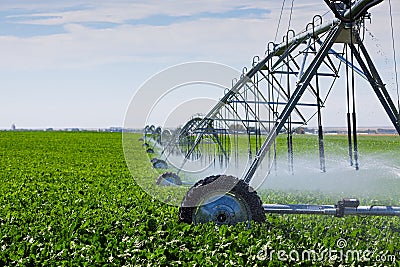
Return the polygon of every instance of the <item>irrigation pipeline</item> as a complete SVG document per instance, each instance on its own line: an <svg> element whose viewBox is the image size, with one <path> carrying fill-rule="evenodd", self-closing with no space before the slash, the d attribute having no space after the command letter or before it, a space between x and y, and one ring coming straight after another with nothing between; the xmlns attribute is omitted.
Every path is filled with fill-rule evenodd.
<svg viewBox="0 0 400 267"><path fill-rule="evenodd" d="M400 134L399 114L361 40L360 31L364 19L361 15L373 4L378 3L382 0L358 0L353 6L329 23L323 24L321 16L315 16L302 33L296 35L289 29L280 44L268 43L264 58L253 56L252 69L243 68L241 78L232 80L232 86L211 110L194 124L179 133L186 138L176 138L177 142L184 142L179 146L185 156L181 169L194 154L199 157L200 146L211 146L203 141L212 140L218 152L223 154L219 161L228 160L232 154L235 158L235 165L239 160L239 135L246 135L248 157L252 161L242 179L249 183L262 161L266 159L268 166L276 166L276 136L284 131L287 135L287 148L289 172L294 172L293 140L293 131L306 124L315 116L318 127L318 137L319 163L321 171L326 172L325 160L323 122L323 110L327 99L338 77L342 63L346 64L346 92L347 126L350 164L358 168L357 120L356 107L356 74L368 81L396 128ZM325 88L320 80L329 78L333 80L330 88ZM333 46L343 44L343 52L336 53ZM315 108L316 112L309 119L309 108ZM208 151L215 151L208 147Z"/></svg>

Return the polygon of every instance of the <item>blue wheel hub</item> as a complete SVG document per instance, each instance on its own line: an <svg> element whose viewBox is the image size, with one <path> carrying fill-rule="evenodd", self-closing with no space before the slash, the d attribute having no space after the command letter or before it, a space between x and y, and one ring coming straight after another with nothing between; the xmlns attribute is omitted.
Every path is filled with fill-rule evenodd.
<svg viewBox="0 0 400 267"><path fill-rule="evenodd" d="M202 223L206 223L212 221L219 225L226 224L233 225L239 222L250 221L251 217L249 210L245 201L238 197L229 193L225 194L221 193L216 193L212 195L207 197L206 197L201 205L196 210L193 215L193 222L196 224Z"/></svg>

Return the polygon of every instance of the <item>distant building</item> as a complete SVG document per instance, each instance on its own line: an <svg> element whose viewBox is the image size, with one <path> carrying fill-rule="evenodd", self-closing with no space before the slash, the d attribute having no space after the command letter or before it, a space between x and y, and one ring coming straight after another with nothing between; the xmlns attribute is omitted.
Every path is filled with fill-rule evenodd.
<svg viewBox="0 0 400 267"><path fill-rule="evenodd" d="M123 128L121 127L110 127L109 130L111 132L122 132L123 130Z"/></svg>
<svg viewBox="0 0 400 267"><path fill-rule="evenodd" d="M397 133L396 129L392 128L394 129L390 128L378 128L376 131L376 133L381 134L397 134Z"/></svg>
<svg viewBox="0 0 400 267"><path fill-rule="evenodd" d="M249 135L253 135L260 134L260 129L255 127L249 127L247 131L247 132Z"/></svg>
<svg viewBox="0 0 400 267"><path fill-rule="evenodd" d="M14 124L11 125L11 130L14 131L16 130L16 125Z"/></svg>

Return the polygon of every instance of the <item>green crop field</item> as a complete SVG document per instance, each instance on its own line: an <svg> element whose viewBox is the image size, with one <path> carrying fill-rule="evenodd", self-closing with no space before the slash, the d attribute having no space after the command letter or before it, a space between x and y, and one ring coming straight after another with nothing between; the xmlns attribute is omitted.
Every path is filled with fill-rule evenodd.
<svg viewBox="0 0 400 267"><path fill-rule="evenodd" d="M341 218L298 215L268 215L265 224L226 226L218 227L212 224L191 225L178 222L178 207L168 205L149 196L135 181L143 180L154 181L159 173L152 169L149 158L138 139L140 135L135 136L129 149L133 178L126 164L122 147L122 136L118 133L99 133L85 132L77 133L55 132L0 132L0 266L207 266L340 266L400 266L400 219L392 217L349 217ZM266 202L334 204L337 200L328 194L311 191L292 191L260 190L261 198ZM368 154L386 153L395 162L399 162L400 137L360 136L360 152ZM327 152L346 152L346 138L339 136L326 136ZM315 141L309 137L295 137L295 153L300 153L310 147L315 147ZM161 198L180 197L185 188L165 191L161 188L159 192ZM399 195L386 194L385 204L400 205ZM396 191L400 186L400 179L391 181Z"/></svg>
<svg viewBox="0 0 400 267"><path fill-rule="evenodd" d="M392 157L396 157L400 161L400 153L396 153L400 150L400 141L398 136L388 135L384 136L374 135L358 135L358 147L361 153L377 154L386 153L390 153ZM317 155L318 151L318 135L293 135L293 145L294 153L304 153ZM347 136L341 135L326 135L324 138L325 149L327 154L342 154L344 155L348 153L348 141ZM287 150L286 143L287 141L286 134L282 134L277 137L277 154L285 154ZM243 153L246 153L248 148L247 145L247 135L239 135L238 149ZM251 143L254 150L255 145L255 138L252 136ZM265 138L261 138L262 142ZM232 148L235 145L231 144Z"/></svg>

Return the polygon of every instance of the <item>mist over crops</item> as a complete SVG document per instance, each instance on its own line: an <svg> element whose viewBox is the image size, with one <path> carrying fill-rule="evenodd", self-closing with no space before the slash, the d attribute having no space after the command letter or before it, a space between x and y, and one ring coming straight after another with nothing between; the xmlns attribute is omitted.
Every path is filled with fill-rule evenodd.
<svg viewBox="0 0 400 267"><path fill-rule="evenodd" d="M280 159L277 163L277 170L273 166L270 174L260 188L283 190L314 191L345 197L374 197L378 199L386 197L387 195L400 197L399 193L400 185L400 173L398 168L399 162L388 154L372 155L365 154L359 160L360 166L360 170L355 170L354 166L350 166L348 157L341 157L337 155L330 156L326 160L326 172L322 172L319 167L319 159L303 157L295 160L294 171L292 174L288 169L288 163L286 159Z"/></svg>

